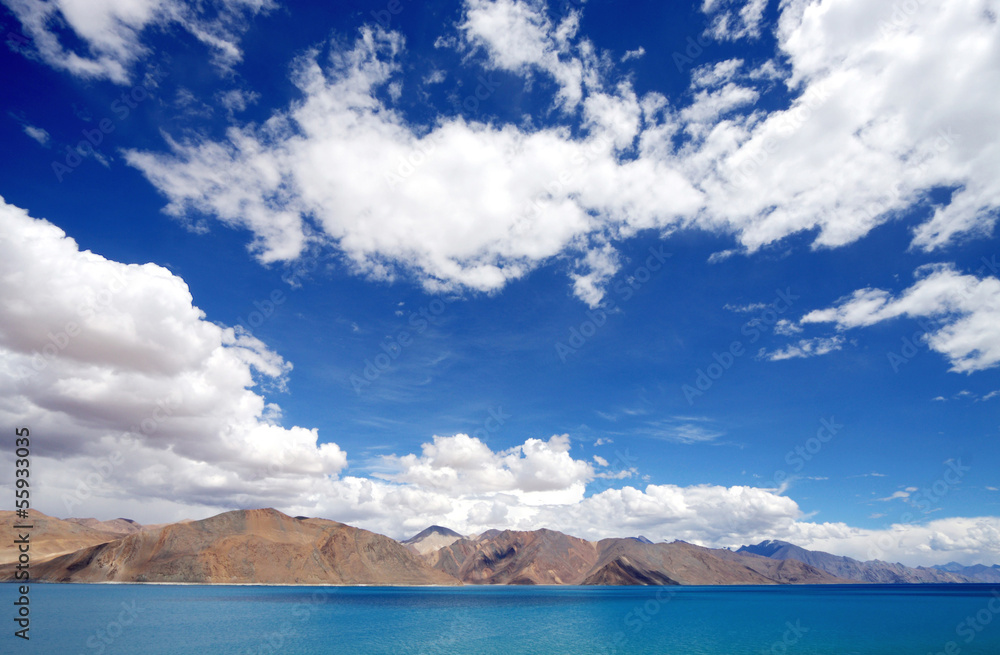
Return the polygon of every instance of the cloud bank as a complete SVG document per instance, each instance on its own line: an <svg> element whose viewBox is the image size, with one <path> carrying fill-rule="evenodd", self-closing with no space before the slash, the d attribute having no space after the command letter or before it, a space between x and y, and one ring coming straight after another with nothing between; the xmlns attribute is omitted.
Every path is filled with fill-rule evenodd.
<svg viewBox="0 0 1000 655"><path fill-rule="evenodd" d="M469 0L449 42L476 65L525 77L542 76L554 83L553 120L543 128L442 116L428 125L410 125L392 103L394 94L419 91L403 85L402 63L409 55L401 34L364 26L354 44L322 58L317 50L307 52L292 67L301 98L262 124L232 124L225 140L170 142L170 152L132 151L127 157L168 199L167 211L180 217L196 211L253 233L252 251L263 262L294 260L313 242L337 250L357 273L380 279L411 276L431 291L463 289L493 292L548 261L567 256L574 294L596 306L618 266L614 245L642 230L703 229L733 235L739 249L750 253L798 233L812 233L814 248L840 247L857 241L879 225L910 213L927 215L914 227L911 247L934 252L960 240L992 234L1000 204L1000 150L990 127L1000 122L1000 109L985 89L1000 87L998 1L946 0L913 4L912 12L856 0L794 0L780 5L775 59L751 70L741 59L705 64L693 71L689 100L678 103L654 91L640 96L580 30L577 9L557 16L542 2L524 0ZM750 39L763 28L763 3L704 2L718 39ZM776 81L791 96L787 107L768 111L756 104ZM945 191L948 199L934 206L930 192Z"/></svg>

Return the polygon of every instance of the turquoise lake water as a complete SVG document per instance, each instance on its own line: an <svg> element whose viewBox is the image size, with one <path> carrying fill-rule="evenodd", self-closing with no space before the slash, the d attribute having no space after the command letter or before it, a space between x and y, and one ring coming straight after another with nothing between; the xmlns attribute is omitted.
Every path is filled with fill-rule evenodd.
<svg viewBox="0 0 1000 655"><path fill-rule="evenodd" d="M357 655L535 654L600 655L623 654L733 655L740 654L979 654L1000 655L1000 585L978 585L718 587L538 587L382 588L114 585L32 585L30 589L31 616L30 643L13 637L15 585L0 585L0 594L11 618L5 618L6 632L0 639L0 653L132 655L195 653L242 655L276 653L291 655L338 653Z"/></svg>

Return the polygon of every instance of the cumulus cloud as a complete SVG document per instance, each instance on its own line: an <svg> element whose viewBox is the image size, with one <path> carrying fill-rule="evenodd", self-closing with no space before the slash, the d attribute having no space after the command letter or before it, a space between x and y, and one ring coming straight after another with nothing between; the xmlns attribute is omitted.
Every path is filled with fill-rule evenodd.
<svg viewBox="0 0 1000 655"><path fill-rule="evenodd" d="M428 125L410 124L394 109L391 90L400 90L402 60L408 56L402 36L367 26L347 49L336 47L328 59L311 50L292 67L302 98L261 125L234 123L224 140L169 141L170 153L130 151L128 158L168 199L167 212L182 216L196 211L254 233L253 252L264 262L296 258L311 242L336 248L359 274L385 279L411 274L431 291L466 289L494 291L555 257L568 257L575 294L593 306L617 268L610 247L643 229L668 232L690 226L734 235L741 250L750 253L798 232L815 232L813 247L837 247L857 241L875 227L929 201L931 190L951 189L951 194L914 233L913 247L928 249L992 231L1000 201L1000 184L990 172L1000 167L1000 149L988 127L1000 121L1000 107L978 91L1000 81L995 55L1000 29L973 0L920 3L901 28L891 28L891 10L871 3L798 0L781 4L776 37L785 66L747 72L735 58L696 68L687 101L674 103L655 91L640 96L609 69L612 60L581 35L578 9L556 16L539 0L467 0L454 37L441 42L464 52L468 63L523 76L542 75L555 82L554 113L544 126L439 117ZM780 79L792 96L788 107L765 112L756 103L774 79ZM762 3L706 3L705 12L738 11L748 25L758 25Z"/></svg>
<svg viewBox="0 0 1000 655"><path fill-rule="evenodd" d="M321 63L314 52L297 63L295 79L305 99L261 126L233 127L226 142L172 143L171 155L132 151L127 156L170 200L167 211L177 215L199 210L231 225L247 227L256 235L253 250L263 262L296 258L310 242L335 243L358 272L384 280L412 271L431 292L460 287L492 292L566 250L580 255L575 271L577 293L591 305L599 299L598 285L609 276L617 260L603 237L608 212L615 216L614 231L620 235L663 224L696 207L699 193L671 166L651 160L619 164L616 153L632 141L642 111L633 96L592 95L584 108L590 135L576 140L559 127L528 131L508 125L496 126L450 118L427 130L412 126L375 96L399 72L396 58L403 46L400 36L366 28L352 49Z"/></svg>
<svg viewBox="0 0 1000 655"><path fill-rule="evenodd" d="M106 0L102 2L89 2L77 0L2 0L20 22L34 49L34 53L49 65L86 78L107 79L120 84L129 83L131 66L150 51L142 42L143 33L153 27L181 26L210 48L217 63L227 67L242 59L237 37L244 30L247 18L274 7L272 0L215 0L205 3L195 3L182 0ZM62 29L68 29L85 47L80 48L66 47Z"/></svg>
<svg viewBox="0 0 1000 655"><path fill-rule="evenodd" d="M841 330L868 326L900 317L933 319L934 323L924 338L931 349L944 355L951 362L951 371L968 373L995 367L1000 361L1000 279L993 277L982 278L958 272L951 264L922 266L916 273L917 282L896 296L885 290L868 288L858 290L832 307L810 312L801 319L802 323L833 323Z"/></svg>
<svg viewBox="0 0 1000 655"><path fill-rule="evenodd" d="M4 301L0 337L0 413L9 424L26 425L45 435L44 459L58 460L54 470L72 469L89 461L115 461L107 473L124 496L183 499L190 501L223 501L237 491L254 489L256 476L277 461L287 476L321 477L339 472L346 464L346 456L335 443L319 444L317 430L279 427L280 407L266 402L255 386L280 389L292 366L250 334L207 321L183 280L157 265L125 265L82 250L62 230L0 200L0 288ZM82 473L46 480L40 493L58 495L86 477Z"/></svg>
<svg viewBox="0 0 1000 655"><path fill-rule="evenodd" d="M795 522L782 538L807 548L832 552L862 560L879 559L884 561L899 562L912 566L929 566L949 561L957 561L964 564L984 563L990 565L1000 560L1000 517L954 517L922 523L902 523L892 524L880 529L859 529L840 523L817 523Z"/></svg>

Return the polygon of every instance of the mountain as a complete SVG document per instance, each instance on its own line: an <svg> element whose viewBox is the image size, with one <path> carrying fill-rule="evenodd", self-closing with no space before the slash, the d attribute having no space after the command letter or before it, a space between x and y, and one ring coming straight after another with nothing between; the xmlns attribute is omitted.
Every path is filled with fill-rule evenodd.
<svg viewBox="0 0 1000 655"><path fill-rule="evenodd" d="M332 521L320 519L295 519L273 509L231 511L204 520L172 524L157 529L145 530L32 565L32 579L59 582L164 582L313 584L448 585L460 584L454 578L425 564L420 558L390 538ZM0 580L12 578L13 564L0 566Z"/></svg>
<svg viewBox="0 0 1000 655"><path fill-rule="evenodd" d="M121 537L123 533L111 530L94 519L97 525L81 523L77 520L64 520L48 516L35 510L28 510L28 518L18 519L15 511L0 511L0 532L6 536L0 544L0 565L16 561L19 553L16 546L13 542L18 531L24 534L25 530L16 530L13 525L31 525L30 533L30 552L33 564L50 557L74 552L82 548L112 541Z"/></svg>
<svg viewBox="0 0 1000 655"><path fill-rule="evenodd" d="M105 521L101 521L94 518L69 518L65 521L78 524L96 530L113 534L126 535L141 531L144 527L131 519L121 518Z"/></svg>
<svg viewBox="0 0 1000 655"><path fill-rule="evenodd" d="M849 557L837 556L820 551L811 551L787 542L775 540L768 540L755 545L741 547L737 553L750 553L776 560L796 560L810 565L838 577L859 582L887 584L932 583L963 583L971 581L962 575L940 569L920 567L913 568L897 563L891 563L875 560L862 562Z"/></svg>
<svg viewBox="0 0 1000 655"><path fill-rule="evenodd" d="M412 548L420 555L424 555L449 545L462 538L462 535L454 531L444 527L433 525L401 543Z"/></svg>
<svg viewBox="0 0 1000 655"><path fill-rule="evenodd" d="M433 566L470 584L580 584L586 573L597 559L598 553L596 545L591 542L546 529L531 531L488 531L474 539L461 539L424 557Z"/></svg>
<svg viewBox="0 0 1000 655"><path fill-rule="evenodd" d="M848 582L801 563L785 565L760 557L739 554L723 549L711 549L679 541L669 543L647 544L631 539L606 539L597 543L601 553L597 563L585 577L583 584L645 585L656 584L705 585L734 584L823 584Z"/></svg>
<svg viewBox="0 0 1000 655"><path fill-rule="evenodd" d="M461 539L424 557L431 565L469 584L672 585L830 583L848 582L802 563L780 562L761 557L705 548L682 542L652 544L632 538L613 539L591 542L550 530L527 531L489 531L475 538Z"/></svg>
<svg viewBox="0 0 1000 655"><path fill-rule="evenodd" d="M939 565L931 567L932 568L962 576L974 582L995 584L1000 582L1000 565L987 566L981 564L969 566L965 566L953 561L945 565Z"/></svg>
<svg viewBox="0 0 1000 655"><path fill-rule="evenodd" d="M443 526L431 526L403 542L330 520L288 516L274 509L236 510L202 520L151 526L124 519L58 519L33 511L22 521L12 512L0 512L0 524L16 537L15 524L30 524L32 580L59 582L154 582L367 585L456 585L460 584L575 585L736 585L886 583L1000 581L1000 566L964 566L954 563L931 568L914 568L878 561L865 562L804 549L783 541L768 541L734 550L708 548L680 541L653 543L641 537L614 538L593 542L548 529L521 531L492 529L466 538ZM14 579L16 552L13 538L0 548L0 581Z"/></svg>

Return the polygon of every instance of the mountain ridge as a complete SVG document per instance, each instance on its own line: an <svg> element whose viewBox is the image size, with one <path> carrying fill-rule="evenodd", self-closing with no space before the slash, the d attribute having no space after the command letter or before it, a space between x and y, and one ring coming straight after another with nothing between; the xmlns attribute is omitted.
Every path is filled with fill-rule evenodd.
<svg viewBox="0 0 1000 655"><path fill-rule="evenodd" d="M590 541L547 528L527 531L493 529L467 536L435 524L403 541L327 519L288 516L277 510L267 508L226 512L201 520L145 527L127 519L58 519L33 511L31 579L55 582L148 582L226 584L421 585L732 585L992 582L1000 573L1000 566L947 564L934 567L911 567L875 560L867 562L805 549L788 542L769 540L735 550L709 548L680 541L654 543L637 536ZM0 581L13 579L16 564L0 561ZM14 512L5 512L0 519L14 527Z"/></svg>

